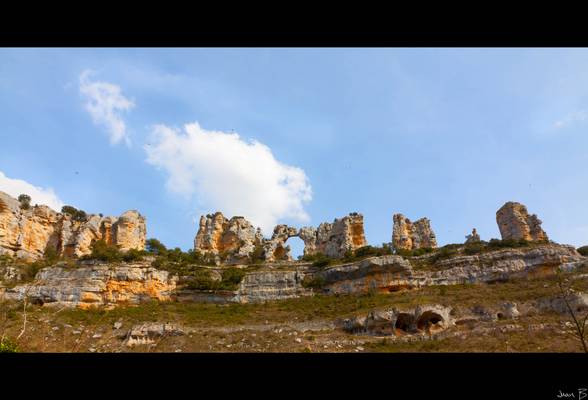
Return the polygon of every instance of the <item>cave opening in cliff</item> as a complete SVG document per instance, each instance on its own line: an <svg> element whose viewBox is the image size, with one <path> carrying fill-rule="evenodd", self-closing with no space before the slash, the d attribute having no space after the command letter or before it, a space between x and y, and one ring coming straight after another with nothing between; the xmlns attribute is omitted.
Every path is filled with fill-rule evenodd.
<svg viewBox="0 0 588 400"><path fill-rule="evenodd" d="M417 321L417 329L420 330L428 330L426 329L436 330L441 328L441 324L444 320L442 316L432 311L426 311L421 315Z"/></svg>
<svg viewBox="0 0 588 400"><path fill-rule="evenodd" d="M412 325L414 320L414 316L410 314L406 313L400 313L397 317L394 327L395 327L396 331L400 331L406 333L410 331Z"/></svg>

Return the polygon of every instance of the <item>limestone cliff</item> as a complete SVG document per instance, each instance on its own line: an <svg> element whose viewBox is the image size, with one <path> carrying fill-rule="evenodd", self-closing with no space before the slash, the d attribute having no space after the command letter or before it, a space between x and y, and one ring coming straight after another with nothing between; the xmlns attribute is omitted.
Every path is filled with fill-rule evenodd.
<svg viewBox="0 0 588 400"><path fill-rule="evenodd" d="M364 232L363 217L360 213L352 213L340 219L335 219L333 223L321 223L317 229L310 227L305 227L300 230L299 236L305 242L304 254L309 255L321 253L334 258L342 258L347 251L352 251L367 245Z"/></svg>
<svg viewBox="0 0 588 400"><path fill-rule="evenodd" d="M68 214L59 213L44 205L36 205L27 209L22 209L18 201L5 193L0 191L0 253L32 260L42 257L47 248L53 248L61 255L78 257L90 253L92 242L102 239L111 244L117 245L121 250L138 249L144 249L146 236L145 218L136 211L126 211L120 218L90 215L83 221L75 220Z"/></svg>
<svg viewBox="0 0 588 400"><path fill-rule="evenodd" d="M220 211L216 213L201 217L198 231L194 241L194 250L203 254L211 254L215 255L230 254L231 260L236 261L247 258L255 249L255 247L262 244L263 237L259 228L256 229L252 224L243 217L238 216L227 219Z"/></svg>
<svg viewBox="0 0 588 400"><path fill-rule="evenodd" d="M426 218L422 218L414 222L412 222L402 214L395 214L393 217L393 230L392 241L394 249L400 249L411 250L421 248L436 248L437 244L436 237L430 225L430 221Z"/></svg>
<svg viewBox="0 0 588 400"><path fill-rule="evenodd" d="M145 301L152 300L167 301L171 299L170 295L176 287L177 277L171 276L168 272L155 269L146 264L120 266L102 265L87 265L74 268L61 267L57 266L45 268L38 273L34 283L14 287L5 291L4 298L11 300L22 300L25 296L31 301L46 305L53 305L63 307L76 307L85 309L97 306L111 306L127 304L135 304Z"/></svg>
<svg viewBox="0 0 588 400"><path fill-rule="evenodd" d="M496 212L496 220L503 240L518 240L537 241L548 240L547 235L541 227L542 221L538 219L537 214L529 215L525 205L515 202L507 202Z"/></svg>

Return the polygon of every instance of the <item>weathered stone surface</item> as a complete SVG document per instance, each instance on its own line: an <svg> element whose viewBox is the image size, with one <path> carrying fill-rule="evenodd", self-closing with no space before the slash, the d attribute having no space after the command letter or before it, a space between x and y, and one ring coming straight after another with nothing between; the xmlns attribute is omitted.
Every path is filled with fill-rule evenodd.
<svg viewBox="0 0 588 400"><path fill-rule="evenodd" d="M168 271L161 271L144 264L119 266L103 265L82 266L75 268L51 267L42 269L37 275L33 283L14 287L5 291L4 298L11 300L21 300L26 297L32 302L69 307L88 308L94 306L112 306L122 304L137 304L143 301L154 299L161 301L169 301L172 293L176 287L177 278L169 275Z"/></svg>
<svg viewBox="0 0 588 400"><path fill-rule="evenodd" d="M480 237L475 228L474 227L471 234L466 236L466 240L465 242L466 244L480 242Z"/></svg>
<svg viewBox="0 0 588 400"><path fill-rule="evenodd" d="M180 336L185 334L181 328L169 323L146 323L134 326L129 331L124 343L126 346L131 347L138 345L153 344L158 340L166 336Z"/></svg>
<svg viewBox="0 0 588 400"><path fill-rule="evenodd" d="M501 310L497 315L497 317L501 319L514 319L520 316L520 312L519 311L516 303L512 302L506 302L501 305Z"/></svg>
<svg viewBox="0 0 588 400"><path fill-rule="evenodd" d="M306 255L321 253L333 258L342 258L347 251L352 251L367 245L364 232L363 217L360 213L351 213L340 219L335 219L333 223L321 223L317 229L309 227L305 227L300 230L299 235L305 244L304 253Z"/></svg>
<svg viewBox="0 0 588 400"><path fill-rule="evenodd" d="M393 217L393 227L392 244L395 249L400 249L411 250L421 248L436 248L437 244L436 237L430 225L430 221L426 218L422 218L414 222L412 222L402 214L395 214Z"/></svg>
<svg viewBox="0 0 588 400"><path fill-rule="evenodd" d="M243 303L262 302L270 300L293 298L312 294L311 291L302 287L302 281L304 278L304 273L300 271L274 271L267 271L253 272L246 275L241 282L239 289L233 301Z"/></svg>
<svg viewBox="0 0 588 400"><path fill-rule="evenodd" d="M454 325L455 321L451 314L451 308L446 306L435 304L430 305L421 305L409 310L401 310L397 309L385 310L374 310L369 312L366 317L358 316L343 321L342 328L346 331L352 333L359 333L380 336L415 334L434 334L444 330Z"/></svg>
<svg viewBox="0 0 588 400"><path fill-rule="evenodd" d="M529 215L525 205L515 202L507 202L496 212L496 220L503 240L518 240L523 239L529 241L539 241L548 240L547 234L542 230L541 225L542 221L538 219L537 214Z"/></svg>
<svg viewBox="0 0 588 400"><path fill-rule="evenodd" d="M561 295L553 297L536 300L535 307L542 311L554 311L561 314L568 314L569 311L563 297ZM582 312L588 309L588 294L577 291L572 291L567 298L568 303L574 312Z"/></svg>
<svg viewBox="0 0 588 400"><path fill-rule="evenodd" d="M194 250L204 254L220 255L225 254L230 255L229 261L234 262L245 260L250 254L254 252L256 246L261 246L263 241L263 237L259 228L256 229L252 224L243 217L238 216L227 219L220 211L206 216L201 216L199 227L194 243Z"/></svg>
<svg viewBox="0 0 588 400"><path fill-rule="evenodd" d="M285 244L290 237L298 236L298 229L281 224L275 227L271 239L267 240L264 240L263 251L265 261L269 262L278 261L291 261L292 259L290 246Z"/></svg>
<svg viewBox="0 0 588 400"><path fill-rule="evenodd" d="M45 205L34 206L26 210L21 209L18 201L5 193L0 192L0 253L32 260L42 257L48 247L56 250L58 254L78 257L90 253L92 243L103 238L107 243L117 245L121 250L138 249L144 249L146 234L145 218L136 211L128 211L119 218L111 217L101 217L97 215L89 215L86 221L82 222L72 220L71 216L56 212Z"/></svg>

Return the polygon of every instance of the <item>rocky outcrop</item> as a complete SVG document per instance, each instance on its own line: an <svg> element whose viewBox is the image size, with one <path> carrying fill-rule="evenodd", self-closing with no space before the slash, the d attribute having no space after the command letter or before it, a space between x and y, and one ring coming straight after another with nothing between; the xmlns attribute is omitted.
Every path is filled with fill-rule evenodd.
<svg viewBox="0 0 588 400"><path fill-rule="evenodd" d="M367 245L364 232L363 217L360 213L350 213L349 215L340 219L336 219L331 223L321 223L317 229L310 227L305 227L300 230L299 237L305 242L304 254L309 255L321 253L333 258L342 258L347 251L352 251Z"/></svg>
<svg viewBox="0 0 588 400"><path fill-rule="evenodd" d="M308 295L312 295L312 292L301 285L305 275L303 271L263 271L248 273L241 282L239 289L233 301L242 303L265 302L263 301L293 298Z"/></svg>
<svg viewBox="0 0 588 400"><path fill-rule="evenodd" d="M212 215L202 216L200 220L199 229L194 242L194 249L200 253L217 255L228 253L229 257L223 261L231 263L246 261L259 245L262 249L262 257L266 262L283 261L291 261L290 247L285 244L290 237L299 237L305 242L304 254L309 255L321 253L333 258L342 258L347 251L356 249L367 245L364 233L363 222L363 215L356 213L351 213L347 216L340 219L335 219L333 223L321 223L318 228L304 227L299 230L282 224L275 226L271 239L264 239L259 228L254 228L252 224L242 217L234 217L229 220L219 212Z"/></svg>
<svg viewBox="0 0 588 400"><path fill-rule="evenodd" d="M574 265L580 265L585 259L571 246L549 244L528 248L508 249L474 255L458 256L438 261L432 270L415 269L409 261L399 256L388 256L374 257L359 262L329 267L315 274L325 280L323 291L330 294L352 294L367 293L371 291L386 293L406 289L412 289L426 286L505 281L511 278L548 275L555 273L556 269L569 269ZM416 258L415 263L432 256L428 255Z"/></svg>
<svg viewBox="0 0 588 400"><path fill-rule="evenodd" d="M473 228L472 232L471 234L466 236L466 239L465 244L475 243L480 241L481 240L479 235L477 232L476 228Z"/></svg>
<svg viewBox="0 0 588 400"><path fill-rule="evenodd" d="M398 336L410 334L426 334L431 335L447 329L455 324L454 318L451 315L451 308L442 305L435 304L431 305L422 305L410 310L401 310L397 309L385 310L375 310L371 311L364 317L358 316L341 321L338 325L344 330L350 333L383 336L393 335Z"/></svg>
<svg viewBox="0 0 588 400"><path fill-rule="evenodd" d="M74 220L70 215L56 212L47 206L38 205L25 209L21 209L19 202L5 193L0 192L0 254L7 254L11 256L33 260L42 257L47 248L53 248L60 255L80 257L91 252L91 246L95 241L103 239L106 243L117 245L121 250L138 249L145 249L146 229L145 218L136 211L127 211L118 218L112 217L102 217L98 215L88 215L85 221Z"/></svg>
<svg viewBox="0 0 588 400"><path fill-rule="evenodd" d="M156 343L156 341L160 340L164 337L175 336L180 336L185 334L183 329L170 323L146 323L134 326L129 330L125 340L124 339L124 344L129 347L133 347L139 345L147 345Z"/></svg>
<svg viewBox="0 0 588 400"><path fill-rule="evenodd" d="M259 228L256 229L252 224L243 217L237 216L228 219L220 212L201 217L198 231L194 243L194 250L202 254L223 255L229 256L229 261L237 262L246 259L249 255L255 251L256 246L261 246L263 241L263 237Z"/></svg>
<svg viewBox="0 0 588 400"><path fill-rule="evenodd" d="M51 267L45 268L38 273L33 283L18 286L5 290L4 298L10 300L22 300L26 297L29 302L64 307L76 307L84 309L99 306L110 306L134 304L153 299L161 301L170 301L172 292L176 289L177 278L164 271L158 270L145 264L120 266L104 265L85 265L74 268L60 267Z"/></svg>
<svg viewBox="0 0 588 400"><path fill-rule="evenodd" d="M411 250L421 248L436 248L437 244L436 237L430 225L430 221L426 218L422 218L414 222L412 222L402 214L395 214L393 217L393 228L392 243L394 248L397 249Z"/></svg>
<svg viewBox="0 0 588 400"><path fill-rule="evenodd" d="M284 225L277 225L274 229L271 239L264 241L263 248L263 256L266 262L283 261L292 261L291 251L290 247L284 243L291 237L298 236L298 229Z"/></svg>
<svg viewBox="0 0 588 400"><path fill-rule="evenodd" d="M496 220L503 240L514 240L541 241L548 240L547 234L541 228L542 221L538 219L537 214L529 215L525 205L515 202L507 202L496 212Z"/></svg>

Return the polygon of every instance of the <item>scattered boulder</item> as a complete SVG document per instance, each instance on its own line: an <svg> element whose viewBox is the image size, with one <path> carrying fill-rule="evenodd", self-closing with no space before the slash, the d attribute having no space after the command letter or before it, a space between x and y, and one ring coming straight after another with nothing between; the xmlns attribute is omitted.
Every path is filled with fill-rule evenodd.
<svg viewBox="0 0 588 400"><path fill-rule="evenodd" d="M430 221L426 218L422 218L414 222L412 222L402 214L394 214L393 219L393 227L392 244L395 249L412 250L420 248L436 248L437 244L436 237L430 225Z"/></svg>
<svg viewBox="0 0 588 400"><path fill-rule="evenodd" d="M515 319L520 316L520 313L517 307L517 304L513 302L506 302L502 304L501 309L502 310L497 313L497 318L500 319Z"/></svg>
<svg viewBox="0 0 588 400"><path fill-rule="evenodd" d="M497 211L496 216L497 223L503 240L513 240L544 241L549 239L541 227L542 221L538 218L536 214L530 216L525 205L515 202L507 202Z"/></svg>

